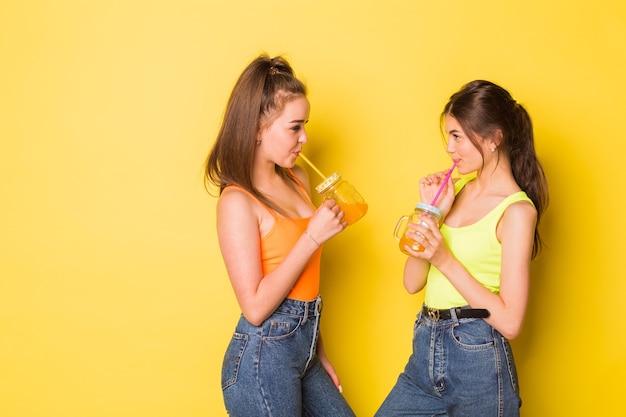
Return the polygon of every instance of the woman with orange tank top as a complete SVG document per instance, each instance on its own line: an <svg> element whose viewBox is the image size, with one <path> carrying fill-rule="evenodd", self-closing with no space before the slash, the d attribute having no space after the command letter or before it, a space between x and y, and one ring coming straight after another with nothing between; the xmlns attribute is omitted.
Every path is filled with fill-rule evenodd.
<svg viewBox="0 0 626 417"><path fill-rule="evenodd" d="M288 62L282 58L261 55L247 66L232 91L217 139L206 161L206 182L219 188L217 211L217 230L220 247L230 281L242 312L224 357L222 371L222 388L225 405L229 415L238 417L261 416L291 417L304 415L314 417L353 417L354 413L342 396L339 378L325 353L319 329L322 306L320 294L320 261L322 244L345 229L344 214L334 200L327 200L316 210L309 195L309 182L305 171L295 164L308 138L304 127L310 114L305 85L296 78Z"/></svg>

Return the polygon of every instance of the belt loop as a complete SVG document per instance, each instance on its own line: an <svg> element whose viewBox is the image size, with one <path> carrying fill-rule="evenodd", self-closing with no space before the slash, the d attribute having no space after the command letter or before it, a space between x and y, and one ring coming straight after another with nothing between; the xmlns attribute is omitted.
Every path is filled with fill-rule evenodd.
<svg viewBox="0 0 626 417"><path fill-rule="evenodd" d="M458 322L457 313L457 308L452 308L450 309L451 319L454 320L456 322Z"/></svg>
<svg viewBox="0 0 626 417"><path fill-rule="evenodd" d="M308 318L309 303L308 302L304 302L304 317L302 323L303 324L307 322Z"/></svg>

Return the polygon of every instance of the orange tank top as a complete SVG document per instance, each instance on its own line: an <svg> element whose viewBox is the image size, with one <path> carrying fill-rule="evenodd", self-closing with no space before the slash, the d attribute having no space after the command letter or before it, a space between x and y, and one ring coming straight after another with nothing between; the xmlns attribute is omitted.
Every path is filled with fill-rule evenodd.
<svg viewBox="0 0 626 417"><path fill-rule="evenodd" d="M271 272L282 262L306 229L310 218L289 218L280 215L268 207L246 190L236 185L230 186L243 191L265 208L274 217L274 225L268 233L261 237L261 259L264 276ZM287 296L289 298L304 301L312 301L319 295L320 275L321 246L311 257L298 279ZM313 204L301 184L297 181L299 187L308 200Z"/></svg>

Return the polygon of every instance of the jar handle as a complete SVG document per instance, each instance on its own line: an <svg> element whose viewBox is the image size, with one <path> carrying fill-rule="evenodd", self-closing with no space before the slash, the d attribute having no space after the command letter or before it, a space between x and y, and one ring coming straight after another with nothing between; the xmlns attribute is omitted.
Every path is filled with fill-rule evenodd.
<svg viewBox="0 0 626 417"><path fill-rule="evenodd" d="M407 226L409 219L409 215L405 215L401 217L400 218L397 223L394 230L394 237L399 241L403 236L405 232L406 234L406 224ZM402 235L398 235L399 231L402 231Z"/></svg>

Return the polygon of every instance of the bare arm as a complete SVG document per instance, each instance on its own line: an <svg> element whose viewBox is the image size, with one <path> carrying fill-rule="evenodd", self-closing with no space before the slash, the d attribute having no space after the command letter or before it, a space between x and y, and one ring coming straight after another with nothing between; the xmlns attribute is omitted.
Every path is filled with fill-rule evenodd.
<svg viewBox="0 0 626 417"><path fill-rule="evenodd" d="M404 271L403 280L404 286L408 293L414 294L422 290L426 284L427 276L431 264L426 260L410 256L406 259ZM418 236L409 235L414 238Z"/></svg>
<svg viewBox="0 0 626 417"><path fill-rule="evenodd" d="M342 220L343 215L333 201L326 202L316 210L309 222L308 229L309 235L305 233L298 240L280 265L267 275L263 276L260 243L260 225L264 215L266 220L272 217L246 194L238 190L234 189L225 191L220 198L217 208L217 232L221 250L229 277L242 312L248 321L255 325L260 325L278 306L287 295L297 280L312 255L320 245L344 229L345 225Z"/></svg>
<svg viewBox="0 0 626 417"><path fill-rule="evenodd" d="M430 218L423 219L431 226L423 231L427 240L425 253L411 253L415 257L427 259L441 271L472 307L489 309L491 316L487 321L508 339L513 339L521 332L528 298L530 262L536 218L536 211L532 205L524 202L514 204L507 208L498 226L497 234L502 246L501 282L499 294L494 294L477 281L453 255L444 243L441 234Z"/></svg>

